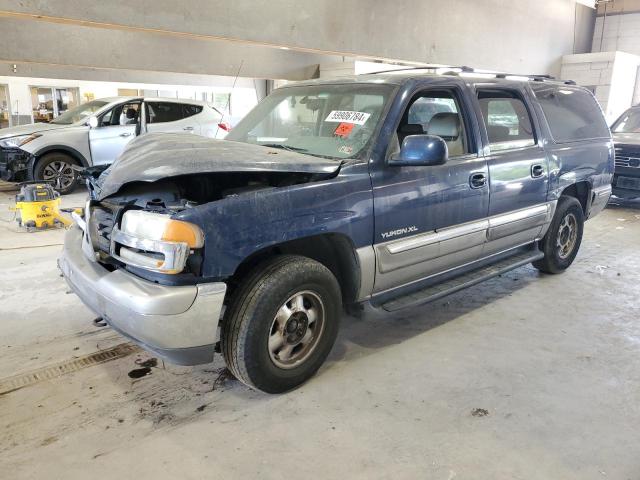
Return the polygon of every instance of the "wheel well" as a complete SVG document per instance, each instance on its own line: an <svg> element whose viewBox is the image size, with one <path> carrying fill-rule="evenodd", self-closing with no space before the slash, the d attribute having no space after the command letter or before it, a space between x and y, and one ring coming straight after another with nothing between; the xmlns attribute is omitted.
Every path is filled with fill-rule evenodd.
<svg viewBox="0 0 640 480"><path fill-rule="evenodd" d="M340 286L344 305L352 303L356 300L360 284L360 270L354 247L350 239L342 234L324 234L315 236L307 237L271 246L252 254L240 264L227 283L232 292L255 266L273 255L290 254L305 256L319 262L329 269L337 279Z"/></svg>
<svg viewBox="0 0 640 480"><path fill-rule="evenodd" d="M562 195L576 197L582 206L583 210L586 216L589 203L589 194L591 190L591 185L586 181L581 181L583 182L578 182L569 186L563 190Z"/></svg>
<svg viewBox="0 0 640 480"><path fill-rule="evenodd" d="M50 154L62 154L67 156L71 158L79 165L86 167L89 165L84 158L77 152L71 151L66 149L58 148L53 148L45 151L38 152L35 156L35 160L33 163L31 170L31 174L34 174L35 170L35 165L44 157Z"/></svg>

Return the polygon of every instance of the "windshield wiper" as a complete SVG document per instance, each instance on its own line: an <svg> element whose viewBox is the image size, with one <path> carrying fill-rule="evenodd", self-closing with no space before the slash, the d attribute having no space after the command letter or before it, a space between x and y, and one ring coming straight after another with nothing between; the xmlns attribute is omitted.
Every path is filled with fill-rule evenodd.
<svg viewBox="0 0 640 480"><path fill-rule="evenodd" d="M258 145L270 148L276 148L294 152L303 153L307 155L315 157L328 159L332 160L336 160L336 157L328 156L314 153L310 153L308 149L298 147L294 147L286 145L275 143L267 143L263 144L258 142L257 146Z"/></svg>
<svg viewBox="0 0 640 480"><path fill-rule="evenodd" d="M282 149L295 152L308 152L308 150L303 148L298 147L294 147L282 144L274 143L267 143L263 144L261 143L258 145L270 148L275 148Z"/></svg>

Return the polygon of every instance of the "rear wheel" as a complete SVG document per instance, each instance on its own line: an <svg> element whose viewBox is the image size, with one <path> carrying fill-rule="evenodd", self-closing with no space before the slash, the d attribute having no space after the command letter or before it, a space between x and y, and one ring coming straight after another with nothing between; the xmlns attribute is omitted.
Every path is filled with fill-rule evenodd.
<svg viewBox="0 0 640 480"><path fill-rule="evenodd" d="M574 197L562 196L558 202L555 214L548 231L542 241L540 246L545 255L543 259L533 262L534 267L545 273L560 273L567 269L573 262L579 249L582 239L584 223L584 214L581 203Z"/></svg>
<svg viewBox="0 0 640 480"><path fill-rule="evenodd" d="M77 162L71 157L65 154L56 152L45 155L39 159L34 168L34 180L51 183L55 190L62 194L67 194L72 192L76 186L78 177L76 170L73 169L73 165L77 165Z"/></svg>
<svg viewBox="0 0 640 480"><path fill-rule="evenodd" d="M329 354L337 335L341 312L341 295L338 283L333 274L323 265L306 257L284 255L276 257L257 267L232 298L222 326L221 337L221 347L228 367L239 380L251 387L269 393L280 393L293 389L314 375Z"/></svg>

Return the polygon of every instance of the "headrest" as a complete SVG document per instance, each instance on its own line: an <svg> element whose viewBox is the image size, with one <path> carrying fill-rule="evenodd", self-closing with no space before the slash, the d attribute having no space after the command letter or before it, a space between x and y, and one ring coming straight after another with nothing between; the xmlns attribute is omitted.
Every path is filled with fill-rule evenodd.
<svg viewBox="0 0 640 480"><path fill-rule="evenodd" d="M128 108L126 111L126 118L129 119L135 119L137 116L137 110L136 110L132 108Z"/></svg>
<svg viewBox="0 0 640 480"><path fill-rule="evenodd" d="M438 136L447 141L456 140L460 133L460 123L458 114L451 112L442 112L434 115L431 119L428 126L428 134Z"/></svg>
<svg viewBox="0 0 640 480"><path fill-rule="evenodd" d="M509 140L509 128L505 126L495 125L490 125L486 127L490 143L491 142L501 142Z"/></svg>
<svg viewBox="0 0 640 480"><path fill-rule="evenodd" d="M404 124L400 126L399 131L401 134L408 135L415 135L424 134L424 130L421 124Z"/></svg>

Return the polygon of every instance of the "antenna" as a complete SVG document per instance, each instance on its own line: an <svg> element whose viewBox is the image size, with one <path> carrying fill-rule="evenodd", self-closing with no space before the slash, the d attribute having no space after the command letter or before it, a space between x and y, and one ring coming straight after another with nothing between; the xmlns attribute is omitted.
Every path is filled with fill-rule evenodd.
<svg viewBox="0 0 640 480"><path fill-rule="evenodd" d="M232 89L229 95L225 109L222 113L221 119L218 123L215 136L216 138L219 131L220 127L220 126L223 122L225 114L229 110L231 98L235 88L237 80L241 71L241 69L243 65L244 60L241 60L239 67L233 82Z"/></svg>

